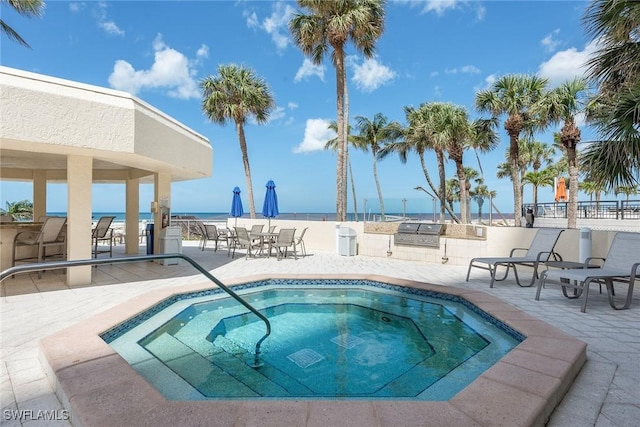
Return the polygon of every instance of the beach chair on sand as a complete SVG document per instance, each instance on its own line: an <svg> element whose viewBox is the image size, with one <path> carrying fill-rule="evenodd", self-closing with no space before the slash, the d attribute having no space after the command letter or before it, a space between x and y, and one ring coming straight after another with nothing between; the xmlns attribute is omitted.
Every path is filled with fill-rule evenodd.
<svg viewBox="0 0 640 427"><path fill-rule="evenodd" d="M539 228L529 248L513 248L508 257L485 257L473 258L470 262L466 278L468 282L471 269L475 267L489 271L491 276L490 288L493 288L494 282L505 280L509 272L509 268L513 268L516 282L520 287L529 287L533 285L538 277L538 269L540 264L546 262L552 257L556 260L561 260L560 255L554 252L554 248L560 235L564 230L551 228ZM521 285L516 267L517 265L532 267L533 273L531 281L527 284ZM497 268L500 266L507 267L504 276L500 278L496 278ZM523 256L514 256L517 251L527 251Z"/></svg>
<svg viewBox="0 0 640 427"><path fill-rule="evenodd" d="M558 270L546 270L541 273L535 299L539 301L541 289L548 284L552 284L575 290L578 297L584 295L581 312L585 313L587 303L590 283L606 284L609 302L612 308L619 310L630 308L635 280L640 279L640 233L624 232L617 232L601 268L587 268L592 258L586 258L585 263L585 268ZM628 284L628 289L626 299L622 307L615 304L613 281L624 282Z"/></svg>

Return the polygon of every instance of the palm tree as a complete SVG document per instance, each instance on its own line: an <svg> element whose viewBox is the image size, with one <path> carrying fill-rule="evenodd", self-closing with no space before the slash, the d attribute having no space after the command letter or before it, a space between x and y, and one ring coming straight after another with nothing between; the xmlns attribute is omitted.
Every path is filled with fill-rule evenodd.
<svg viewBox="0 0 640 427"><path fill-rule="evenodd" d="M380 203L381 215L383 222L385 215L384 202L377 172L377 160L380 158L379 153L384 144L395 142L403 136L403 129L401 124L395 121L389 122L386 116L380 113L376 113L371 121L362 115L355 118L356 122L356 128L360 134L353 136L354 142L354 146L361 147L367 152L370 147L373 159L372 168Z"/></svg>
<svg viewBox="0 0 640 427"><path fill-rule="evenodd" d="M253 70L245 67L231 64L218 66L218 76L209 76L202 80L200 84L203 91L203 98L202 107L205 113L211 121L224 126L228 120L232 120L235 124L241 151L247 186L251 219L255 218L255 208L249 160L245 135L244 126L248 118L253 117L257 123L266 123L272 110L275 106L274 98L265 80L257 76Z"/></svg>
<svg viewBox="0 0 640 427"><path fill-rule="evenodd" d="M443 103L423 103L419 108L409 107L404 107L408 125L405 130L405 137L404 141L387 144L379 153L380 159L393 152L398 153L401 162L406 163L408 152L415 151L419 156L424 174L428 184L433 192L440 199L440 222L444 222L444 214L445 210L449 213L454 221L459 222L457 217L446 201L446 181L444 165L444 151L448 140L445 132L437 132L442 128L438 122L438 111ZM424 159L424 152L429 149L435 150L438 164L439 186L435 186L431 178Z"/></svg>
<svg viewBox="0 0 640 427"><path fill-rule="evenodd" d="M581 133L575 122L576 115L583 110L581 104L586 88L586 81L582 79L576 78L574 80L565 82L556 88L549 92L548 96L543 104L543 113L553 122L563 122L563 126L559 135L560 142L565 149L569 172L569 196L567 213L568 221L568 228L577 228L578 169L576 145L581 141Z"/></svg>
<svg viewBox="0 0 640 427"><path fill-rule="evenodd" d="M28 200L23 200L15 202L6 201L6 209L0 208L0 213L4 215L11 215L14 220L20 220L33 219L33 203Z"/></svg>
<svg viewBox="0 0 640 427"><path fill-rule="evenodd" d="M464 108L450 104L435 104L439 107L435 111L438 115L437 119L436 136L441 135L450 158L454 161L456 168L456 172L457 178L456 182L459 187L457 191L460 195L459 199L460 205L460 212L462 223L470 223L470 211L468 205L467 191L468 184L463 161L464 150L469 146L474 134L473 124L469 121L468 116Z"/></svg>
<svg viewBox="0 0 640 427"><path fill-rule="evenodd" d="M308 10L311 14L295 13L289 24L289 29L297 46L302 50L303 54L311 57L313 63L317 65L321 64L330 47L333 49L331 59L336 71L336 94L338 138L336 186L336 213L338 221L346 221L347 165L346 159L348 150L347 129L348 106L345 99L346 89L345 46L349 40L353 42L357 50L368 58L374 57L375 43L383 33L385 12L384 8L385 0L353 0L345 1L307 0L296 0L299 6Z"/></svg>
<svg viewBox="0 0 640 427"><path fill-rule="evenodd" d="M28 18L41 16L45 6L43 0L1 0L10 6L18 13ZM0 19L0 27L3 33L7 35L11 39L26 47L30 48L30 45L14 30L4 20Z"/></svg>
<svg viewBox="0 0 640 427"><path fill-rule="evenodd" d="M590 102L597 107L591 116L600 134L600 140L593 143L584 151L581 161L592 174L592 178L610 189L621 186L638 184L640 172L640 115L637 110L640 103L640 46L638 42L638 29L640 25L640 2L629 0L594 0L588 6L583 17L583 21L589 34L598 41L599 49L588 62L588 75L591 81L598 86L599 92Z"/></svg>
<svg viewBox="0 0 640 427"><path fill-rule="evenodd" d="M510 176L512 181L514 197L514 213L516 217L522 208L522 193L519 170L519 138L521 133L530 134L546 125L545 121L536 120L532 113L532 109L544 96L548 80L531 75L506 75L495 81L491 88L476 93L476 106L479 111L490 113L494 119L504 115L506 116L504 127L509 137L509 152ZM519 225L519 221L515 221L515 225Z"/></svg>
<svg viewBox="0 0 640 427"><path fill-rule="evenodd" d="M355 221L358 222L358 214L357 203L356 190L354 176L350 159L349 155L347 155L348 173L351 184L352 190L352 194L354 207L354 211ZM334 152L337 151L339 141L337 137L327 141L324 147L325 150L332 149ZM363 147L356 146L356 142L351 134L351 127L349 124L348 129L348 135L347 139L351 146L358 149L362 150L365 148ZM328 128L332 130L337 133L337 125L336 121L332 121Z"/></svg>
<svg viewBox="0 0 640 427"><path fill-rule="evenodd" d="M554 174L552 169L545 169L541 171L531 171L526 173L523 177L523 183L532 184L533 188L533 197L534 211L537 211L538 199L538 188L545 186L549 186L553 188L554 182Z"/></svg>
<svg viewBox="0 0 640 427"><path fill-rule="evenodd" d="M626 202L628 203L631 195L635 195L640 194L640 186L638 185L634 185L630 186L620 186L615 189L615 192L616 196L623 194L626 196Z"/></svg>
<svg viewBox="0 0 640 427"><path fill-rule="evenodd" d="M483 214L482 209L486 198L495 198L496 194L496 190L489 190L484 182L484 178L480 177L476 179L477 186L470 190L470 195L472 200L476 201L478 205L478 220L482 222L482 216Z"/></svg>

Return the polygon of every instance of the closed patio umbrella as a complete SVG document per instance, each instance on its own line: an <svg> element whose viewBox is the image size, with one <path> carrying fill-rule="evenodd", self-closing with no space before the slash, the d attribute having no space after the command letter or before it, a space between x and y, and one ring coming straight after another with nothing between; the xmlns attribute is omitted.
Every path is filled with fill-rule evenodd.
<svg viewBox="0 0 640 427"><path fill-rule="evenodd" d="M557 181L556 187L555 198L555 202L563 201L567 201L566 185L565 181L563 177L559 177Z"/></svg>
<svg viewBox="0 0 640 427"><path fill-rule="evenodd" d="M233 190L233 197L230 212L230 216L235 218L235 224L237 227L237 218L242 217L244 213L242 203L240 196L240 189L236 186Z"/></svg>
<svg viewBox="0 0 640 427"><path fill-rule="evenodd" d="M270 220L275 217L279 214L278 207L277 195L275 189L275 183L271 180L269 180L266 185L266 192L264 201L263 206L262 213L264 217L268 218L269 222L269 229L270 227Z"/></svg>

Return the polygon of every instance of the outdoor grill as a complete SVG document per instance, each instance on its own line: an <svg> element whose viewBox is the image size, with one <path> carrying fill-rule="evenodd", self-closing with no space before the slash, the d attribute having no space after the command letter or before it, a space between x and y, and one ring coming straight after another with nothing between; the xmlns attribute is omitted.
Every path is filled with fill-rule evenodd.
<svg viewBox="0 0 640 427"><path fill-rule="evenodd" d="M413 246L430 247L439 248L439 241L440 235L443 230L443 224L410 222L399 223L397 232L394 237L395 245Z"/></svg>

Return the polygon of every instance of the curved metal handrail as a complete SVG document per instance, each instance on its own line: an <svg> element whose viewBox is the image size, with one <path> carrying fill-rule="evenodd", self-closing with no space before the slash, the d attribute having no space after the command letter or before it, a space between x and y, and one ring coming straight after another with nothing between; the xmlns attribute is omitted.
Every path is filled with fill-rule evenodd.
<svg viewBox="0 0 640 427"><path fill-rule="evenodd" d="M255 349L254 368L260 367L259 357L261 343L271 334L271 326L269 320L262 314L237 294L188 256L178 253L166 254L123 257L96 259L91 259L64 261L58 261L43 263L26 264L12 267L0 272L0 284L5 279L18 273L31 272L64 268L82 266L148 261L179 258L186 261L202 274L263 321L266 327L266 333L256 344Z"/></svg>

